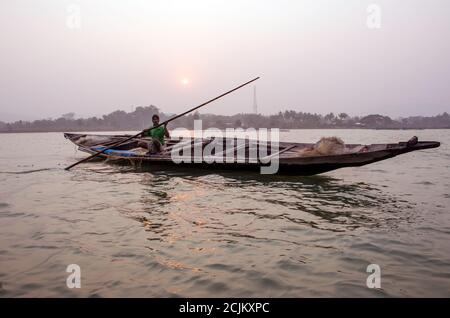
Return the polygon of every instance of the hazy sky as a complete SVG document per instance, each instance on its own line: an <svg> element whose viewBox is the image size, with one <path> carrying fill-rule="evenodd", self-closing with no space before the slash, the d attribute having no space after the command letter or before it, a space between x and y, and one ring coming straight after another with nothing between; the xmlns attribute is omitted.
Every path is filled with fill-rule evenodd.
<svg viewBox="0 0 450 318"><path fill-rule="evenodd" d="M392 116L433 115L450 110L450 0L377 0L373 1L341 0L270 1L260 0L178 0L72 0L1 0L0 6L0 119L57 117L71 111L83 116L104 114L119 109L130 111L133 106L156 105L166 112L179 113L256 76L262 76L256 84L259 111L266 114L288 109L309 112L346 112L353 115L380 113ZM252 111L253 90L251 86L206 107L203 112L226 114ZM380 21L380 28L369 28L366 21L377 12L367 10L370 3L376 3L381 9Z"/></svg>

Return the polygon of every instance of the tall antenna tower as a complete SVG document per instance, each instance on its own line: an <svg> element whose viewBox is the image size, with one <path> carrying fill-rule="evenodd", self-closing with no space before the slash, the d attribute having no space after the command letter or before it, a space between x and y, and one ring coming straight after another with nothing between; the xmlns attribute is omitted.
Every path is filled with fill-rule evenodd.
<svg viewBox="0 0 450 318"><path fill-rule="evenodd" d="M254 86L253 102L253 110L254 114L258 114L257 104L256 91L256 86Z"/></svg>

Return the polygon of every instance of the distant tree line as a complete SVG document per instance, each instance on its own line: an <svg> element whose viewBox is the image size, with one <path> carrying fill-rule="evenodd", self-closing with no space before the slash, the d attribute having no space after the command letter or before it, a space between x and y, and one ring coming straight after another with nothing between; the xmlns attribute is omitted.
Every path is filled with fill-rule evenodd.
<svg viewBox="0 0 450 318"><path fill-rule="evenodd" d="M170 123L170 128L183 127L193 129L195 119L202 119L203 128L217 128L222 129L232 127L240 127L293 129L314 128L357 128L380 129L409 129L450 128L450 115L446 112L437 116L427 117L417 116L393 120L387 116L376 114L360 117L356 116L352 117L345 113L336 114L332 113L324 115L314 113L298 112L291 110L272 115L250 114L243 113L230 116L194 113L182 117ZM74 131L115 131L140 130L151 126L151 118L154 114L158 114L162 122L172 116L162 113L158 108L153 106L137 107L132 113L119 110L101 117L81 118L77 119L75 113L67 113L56 119L46 119L31 121L18 121L10 123L0 122L0 132L51 132Z"/></svg>

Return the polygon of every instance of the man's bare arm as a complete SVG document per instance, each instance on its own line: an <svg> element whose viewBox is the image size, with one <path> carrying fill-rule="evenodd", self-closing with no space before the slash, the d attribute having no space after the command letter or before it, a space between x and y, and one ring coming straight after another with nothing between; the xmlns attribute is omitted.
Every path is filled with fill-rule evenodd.
<svg viewBox="0 0 450 318"><path fill-rule="evenodd" d="M170 136L169 132L167 128L167 125L164 125L165 131L165 137L170 138Z"/></svg>

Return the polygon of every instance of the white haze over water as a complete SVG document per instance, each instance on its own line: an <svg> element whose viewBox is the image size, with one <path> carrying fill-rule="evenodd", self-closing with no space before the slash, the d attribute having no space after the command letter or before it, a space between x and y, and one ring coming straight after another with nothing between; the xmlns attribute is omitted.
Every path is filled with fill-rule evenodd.
<svg viewBox="0 0 450 318"><path fill-rule="evenodd" d="M165 112L177 113L202 102L256 76L262 76L257 83L258 104L260 113L267 114L289 109L308 112L346 112L353 115L376 113L392 116L433 115L450 110L450 41L450 4L449 0L329 1L320 0L296 1L226 1L204 0L176 1L62 0L5 0L0 3L0 119L57 117L71 111L85 116L104 114L119 109L130 111L133 106L155 105ZM253 88L247 87L209 106L202 111L228 115L241 112L252 112ZM367 8L373 2L381 9L380 29L367 28Z"/></svg>

